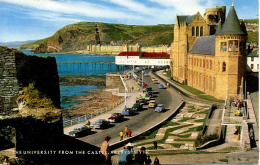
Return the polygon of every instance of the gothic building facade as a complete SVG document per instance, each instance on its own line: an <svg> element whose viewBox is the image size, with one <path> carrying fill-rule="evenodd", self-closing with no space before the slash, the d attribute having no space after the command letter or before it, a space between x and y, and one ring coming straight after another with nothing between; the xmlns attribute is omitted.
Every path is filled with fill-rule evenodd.
<svg viewBox="0 0 260 165"><path fill-rule="evenodd" d="M246 46L247 34L244 22L240 24L233 3L225 20L225 6L220 6L216 8L215 17L213 12L210 14L204 14L204 18L198 13L191 16L176 16L174 31L174 42L172 48L170 57L171 61L171 75L172 79L180 83L188 85L219 99L225 99L227 95L230 96L236 96L239 94L244 78L246 66Z"/></svg>

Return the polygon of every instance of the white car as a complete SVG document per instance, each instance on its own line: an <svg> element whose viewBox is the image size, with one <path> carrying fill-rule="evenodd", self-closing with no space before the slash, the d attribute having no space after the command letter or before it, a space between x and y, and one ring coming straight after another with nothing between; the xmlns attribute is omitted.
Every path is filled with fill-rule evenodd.
<svg viewBox="0 0 260 165"><path fill-rule="evenodd" d="M161 112L165 111L165 108L163 104L158 104L156 108L155 107L155 112Z"/></svg>

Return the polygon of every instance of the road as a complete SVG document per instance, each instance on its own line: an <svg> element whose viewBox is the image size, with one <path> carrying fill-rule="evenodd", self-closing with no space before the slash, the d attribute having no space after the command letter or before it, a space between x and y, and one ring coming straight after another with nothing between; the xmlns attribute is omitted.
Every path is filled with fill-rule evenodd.
<svg viewBox="0 0 260 165"><path fill-rule="evenodd" d="M158 123L164 119L169 116L169 114L179 106L183 98L179 96L178 92L176 92L173 88L161 89L158 88L158 84L154 84L151 82L151 78L149 75L148 77L144 77L144 82L146 83L153 88L153 92L155 93L153 97L157 102L157 103L161 103L164 104L167 111L162 113L158 113L154 111L154 108L147 108L148 106L144 106L143 111L138 111L136 115L130 117L126 117L125 116L126 120L120 123L111 124L111 127L106 129L100 130L94 129L92 130L92 134L78 139L96 146L100 147L102 142L104 141L104 137L106 136L110 136L111 137L110 144L116 143L120 140L119 133L127 125L129 129L133 132L133 135L139 133L140 133Z"/></svg>

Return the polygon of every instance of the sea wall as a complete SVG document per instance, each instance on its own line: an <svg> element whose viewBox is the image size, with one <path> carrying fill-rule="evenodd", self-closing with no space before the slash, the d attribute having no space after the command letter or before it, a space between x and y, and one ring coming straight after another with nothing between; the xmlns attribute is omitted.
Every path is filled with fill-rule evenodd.
<svg viewBox="0 0 260 165"><path fill-rule="evenodd" d="M25 87L27 87L30 83L35 82L35 88L48 97L53 101L55 107L60 108L60 100L59 79L57 69L56 59L53 57L46 57L46 58L34 56L28 56L19 51L15 49L10 49L6 47L0 46L0 115L10 115L13 109L18 107L16 100L20 91Z"/></svg>
<svg viewBox="0 0 260 165"><path fill-rule="evenodd" d="M107 74L106 77L106 88L109 89L113 89L118 88L120 93L126 92L125 91L125 90L124 86L120 77L120 74Z"/></svg>

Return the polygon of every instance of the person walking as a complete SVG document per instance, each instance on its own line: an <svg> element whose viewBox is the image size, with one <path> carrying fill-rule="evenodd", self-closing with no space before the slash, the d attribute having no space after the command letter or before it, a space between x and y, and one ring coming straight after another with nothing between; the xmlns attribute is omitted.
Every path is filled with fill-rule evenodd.
<svg viewBox="0 0 260 165"><path fill-rule="evenodd" d="M157 143L158 142L154 141L154 149L157 150Z"/></svg>
<svg viewBox="0 0 260 165"><path fill-rule="evenodd" d="M128 133L128 137L131 137L132 132L129 128Z"/></svg>
<svg viewBox="0 0 260 165"><path fill-rule="evenodd" d="M126 124L125 129L125 136L128 137L128 128Z"/></svg>
<svg viewBox="0 0 260 165"><path fill-rule="evenodd" d="M123 130L119 133L120 137L120 141L123 140Z"/></svg>
<svg viewBox="0 0 260 165"><path fill-rule="evenodd" d="M102 156L101 159L102 157L102 164L111 164L111 161L110 154L111 156L110 152L110 148L108 143L111 138L110 136L106 136L105 139L106 140L102 143L100 151Z"/></svg>
<svg viewBox="0 0 260 165"><path fill-rule="evenodd" d="M149 155L148 155L146 160L145 163L145 164L150 165L152 162L152 160L151 160Z"/></svg>

